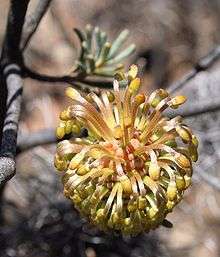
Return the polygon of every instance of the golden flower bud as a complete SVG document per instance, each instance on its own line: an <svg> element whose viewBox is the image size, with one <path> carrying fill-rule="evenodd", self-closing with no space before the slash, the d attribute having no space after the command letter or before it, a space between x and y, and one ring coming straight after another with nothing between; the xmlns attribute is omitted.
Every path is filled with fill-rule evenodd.
<svg viewBox="0 0 220 257"><path fill-rule="evenodd" d="M170 182L168 185L167 192L167 196L170 201L176 200L175 199L177 195L177 188L175 182Z"/></svg>
<svg viewBox="0 0 220 257"><path fill-rule="evenodd" d="M182 167L185 168L189 168L191 166L191 162L190 161L186 156L182 154L178 154L176 158L177 163Z"/></svg>
<svg viewBox="0 0 220 257"><path fill-rule="evenodd" d="M62 171L66 170L67 168L67 161L62 159L57 155L56 155L54 159L54 166L55 166L57 170Z"/></svg>
<svg viewBox="0 0 220 257"><path fill-rule="evenodd" d="M192 137L190 133L188 132L190 131L188 131L184 128L180 126L177 126L176 129L177 132L182 139L186 142L190 142L192 139Z"/></svg>
<svg viewBox="0 0 220 257"><path fill-rule="evenodd" d="M184 190L186 185L184 178L181 176L176 176L176 186L178 190Z"/></svg>
<svg viewBox="0 0 220 257"><path fill-rule="evenodd" d="M69 120L67 122L66 120L65 129L65 134L68 134L72 132L73 121Z"/></svg>
<svg viewBox="0 0 220 257"><path fill-rule="evenodd" d="M57 127L56 131L56 135L58 139L62 139L64 137L65 133L65 127Z"/></svg>
<svg viewBox="0 0 220 257"><path fill-rule="evenodd" d="M128 79L133 80L136 78L138 71L138 67L135 65L131 65L131 66L128 72Z"/></svg>
<svg viewBox="0 0 220 257"><path fill-rule="evenodd" d="M135 78L135 79L131 81L128 88L131 93L132 94L136 94L140 87L140 79L139 78Z"/></svg>
<svg viewBox="0 0 220 257"><path fill-rule="evenodd" d="M145 102L145 95L143 94L139 94L135 96L135 102L139 105Z"/></svg>
<svg viewBox="0 0 220 257"><path fill-rule="evenodd" d="M108 99L111 104L115 99L115 96L114 95L111 91L108 91L107 94Z"/></svg>
<svg viewBox="0 0 220 257"><path fill-rule="evenodd" d="M158 164L154 163L151 162L149 166L149 170L148 173L149 171L149 176L154 180L158 180L160 176L160 168Z"/></svg>
<svg viewBox="0 0 220 257"><path fill-rule="evenodd" d="M186 97L184 96L177 96L173 98L172 98L170 102L170 107L174 109L178 108L178 107L184 103L186 101Z"/></svg>
<svg viewBox="0 0 220 257"><path fill-rule="evenodd" d="M70 119L68 110L65 110L61 112L60 115L60 119L65 121L69 119Z"/></svg>

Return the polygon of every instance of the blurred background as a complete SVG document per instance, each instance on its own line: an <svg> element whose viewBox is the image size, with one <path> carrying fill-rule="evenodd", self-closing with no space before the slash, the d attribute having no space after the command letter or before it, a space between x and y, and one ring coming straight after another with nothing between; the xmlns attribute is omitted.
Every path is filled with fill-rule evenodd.
<svg viewBox="0 0 220 257"><path fill-rule="evenodd" d="M195 166L193 185L187 192L184 199L167 218L174 224L172 229L161 227L153 232L133 238L122 238L118 236L105 235L88 225L85 220L81 219L68 200L63 196L60 178L53 166L53 157L55 150L55 144L44 146L38 146L30 150L20 153L17 157L17 175L7 184L2 196L0 210L0 257L7 257L118 257L155 257L159 256L182 257L216 257L220 256L220 174L220 110L210 112L186 118L186 122L200 139L200 160ZM73 65L78 52L79 43L73 31L74 27L83 28L87 24L97 25L109 35L110 39L115 38L120 31L127 28L131 31L128 43L136 43L137 51L128 59L127 63L137 63L140 68L145 91L150 91L159 87L166 87L180 78L194 66L192 65L220 43L220 0L214 0L123 0L119 1L97 0L54 0L24 54L25 62L32 70L49 75L66 75ZM66 105L64 90L67 84L61 83L52 84L26 79L25 83L19 132L19 136L35 132L41 129L56 127L60 110ZM187 105L198 104L205 100L212 102L213 98L220 97L220 61L207 71L201 72L185 86L177 91L188 96ZM0 0L0 47L2 46L7 18L9 0ZM29 9L34 8L35 0Z"/></svg>

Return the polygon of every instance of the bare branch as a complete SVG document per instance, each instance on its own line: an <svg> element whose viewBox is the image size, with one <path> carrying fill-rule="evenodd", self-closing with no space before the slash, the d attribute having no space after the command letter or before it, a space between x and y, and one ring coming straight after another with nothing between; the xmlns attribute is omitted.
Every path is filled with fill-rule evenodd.
<svg viewBox="0 0 220 257"><path fill-rule="evenodd" d="M200 72L206 70L212 66L220 57L220 46L218 46L212 50L204 57L195 64L193 69L190 71L178 81L172 84L167 88L170 93L173 93L187 84L187 82L191 80L193 78Z"/></svg>
<svg viewBox="0 0 220 257"><path fill-rule="evenodd" d="M57 142L57 139L55 135L55 129L51 128L52 129L43 129L33 133L28 133L23 135L19 135L18 137L17 146L17 154L36 146L49 144Z"/></svg>
<svg viewBox="0 0 220 257"><path fill-rule="evenodd" d="M169 110L168 113L169 116L172 117L179 115L183 117L189 117L198 115L209 112L213 112L219 110L220 110L220 102L218 98L215 98L210 100L210 99L197 102L193 103L189 103L186 105L179 108L178 111L175 112L175 114Z"/></svg>
<svg viewBox="0 0 220 257"><path fill-rule="evenodd" d="M23 82L21 76L21 71L19 67L22 63L22 57L19 50L19 46L23 24L29 1L30 0L21 1L11 0L11 3L8 18L7 28L1 58L1 86L0 88L1 92L1 96L5 96L5 100L1 98L1 107L0 105L1 112L0 137L1 141L0 160L0 185L2 185L14 175L15 171L15 162L14 158L16 153L16 142L17 136L18 122L20 111L22 87Z"/></svg>
<svg viewBox="0 0 220 257"><path fill-rule="evenodd" d="M73 85L81 87L80 83L83 83L88 84L92 86L106 88L104 87L111 88L112 86L112 79L107 77L97 76L90 76L84 77L77 74L72 74L72 76L50 76L43 74L39 74L33 71L26 67L25 70L25 76L44 82L54 82L52 83L60 82L64 82ZM204 57L196 64L195 64L194 68L190 71L181 79L174 83L169 86L168 87L168 92L173 93L185 85L192 79L200 72L206 70L212 66L220 57L220 46L219 46L214 49L208 53L208 55Z"/></svg>
<svg viewBox="0 0 220 257"><path fill-rule="evenodd" d="M49 6L52 0L39 0L38 3L38 4L34 11L29 15L27 17L25 20L25 23L23 28L22 39L20 45L21 52L22 51L24 51L33 35L37 29L40 22L43 17L48 9Z"/></svg>
<svg viewBox="0 0 220 257"><path fill-rule="evenodd" d="M3 72L12 72L7 76L6 80L8 93L7 102L7 109L6 116L4 121L4 125L2 138L2 142L0 154L1 155L0 160L0 184L2 184L13 176L15 172L15 163L14 158L16 154L16 144L17 138L18 122L20 113L21 99L22 89L23 85L23 81L20 74L14 74L14 70L20 71L19 67L14 64L7 66Z"/></svg>
<svg viewBox="0 0 220 257"><path fill-rule="evenodd" d="M110 77L96 76L86 76L86 77L80 74L80 76L78 73L74 73L70 76L51 76L43 74L40 74L36 72L29 69L30 68L25 67L24 70L24 76L44 82L60 83L61 82L68 83L68 84L80 87L84 84L85 87L87 83L90 86L105 88L112 88L113 80L114 79Z"/></svg>
<svg viewBox="0 0 220 257"><path fill-rule="evenodd" d="M56 143L58 141L55 135L55 128L50 128L48 129L43 129L33 133L21 135L18 136L17 150L17 154L18 154L24 151L28 150L33 147L41 145L44 145ZM87 133L86 129L83 129L80 134L74 136L76 137L83 137L87 135ZM73 136L71 135L65 137L65 139L72 138Z"/></svg>
<svg viewBox="0 0 220 257"><path fill-rule="evenodd" d="M212 175L209 171L213 164L213 160L212 157L206 157L204 162L200 164L200 167L204 167L202 168L194 167L194 168L198 175L200 177L208 184L213 187L217 190L220 191L220 178L217 177Z"/></svg>

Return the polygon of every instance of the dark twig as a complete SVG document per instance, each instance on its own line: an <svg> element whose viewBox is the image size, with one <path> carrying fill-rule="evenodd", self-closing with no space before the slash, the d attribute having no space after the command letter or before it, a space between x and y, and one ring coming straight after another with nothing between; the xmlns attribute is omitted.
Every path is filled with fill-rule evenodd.
<svg viewBox="0 0 220 257"><path fill-rule="evenodd" d="M85 76L77 74L79 73L74 73L70 76L52 76L38 73L29 69L30 68L25 67L24 70L24 76L44 82L60 83L61 82L67 83L71 85L76 85L76 86L80 85L79 83L87 84L91 86L105 88L112 88L113 78L100 76Z"/></svg>
<svg viewBox="0 0 220 257"><path fill-rule="evenodd" d="M20 111L22 87L22 79L20 75L21 71L19 67L22 63L22 58L19 49L19 45L21 37L21 33L27 8L28 6L29 0L21 1L11 0L11 3L8 18L7 29L2 52L1 59L1 88L0 86L1 93L6 99L6 101L1 100L1 107L0 105L1 113L1 118L0 137L1 141L0 160L0 185L2 185L14 175L15 171L15 162L14 158L16 153L16 144L18 124L19 115Z"/></svg>
<svg viewBox="0 0 220 257"><path fill-rule="evenodd" d="M49 5L52 0L38 0L38 4L34 11L29 15L26 17L23 29L22 37L20 45L21 51L24 51L28 44L31 38L36 31L41 20L45 14L48 9Z"/></svg>
<svg viewBox="0 0 220 257"><path fill-rule="evenodd" d="M72 74L72 76L51 76L43 74L39 74L31 70L26 67L25 70L25 76L44 82L54 82L52 83L60 82L64 82L73 85L80 86L79 83L84 83L92 86L106 88L104 87L111 88L112 86L112 80L113 79L100 76L80 76L77 74ZM220 46L219 46L214 49L206 56L201 59L197 64L195 64L194 68L190 71L181 79L174 83L169 86L168 87L169 93L173 93L180 88L185 85L200 72L206 70L220 58Z"/></svg>
<svg viewBox="0 0 220 257"><path fill-rule="evenodd" d="M212 66L220 57L220 46L218 46L212 50L204 57L193 66L195 67L184 76L181 79L174 83L169 86L168 87L168 91L171 93L173 93L187 84L187 82L193 78L200 72L206 70Z"/></svg>

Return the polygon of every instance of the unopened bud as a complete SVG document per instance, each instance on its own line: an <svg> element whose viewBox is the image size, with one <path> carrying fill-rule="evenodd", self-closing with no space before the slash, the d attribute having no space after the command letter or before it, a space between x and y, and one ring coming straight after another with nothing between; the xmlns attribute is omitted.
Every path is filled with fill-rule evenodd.
<svg viewBox="0 0 220 257"><path fill-rule="evenodd" d="M185 189L189 187L190 186L192 182L192 178L187 175L184 176L185 184Z"/></svg>
<svg viewBox="0 0 220 257"><path fill-rule="evenodd" d="M182 154L178 154L176 158L175 159L179 165L183 168L188 168L192 165L191 164L189 160L186 156Z"/></svg>
<svg viewBox="0 0 220 257"><path fill-rule="evenodd" d="M56 131L56 135L58 139L62 139L64 137L65 133L65 127L57 127Z"/></svg>
<svg viewBox="0 0 220 257"><path fill-rule="evenodd" d="M136 94L140 87L140 78L136 78L130 82L129 86L129 90L131 94Z"/></svg>
<svg viewBox="0 0 220 257"><path fill-rule="evenodd" d="M135 96L135 102L139 105L145 102L145 95L143 94L139 94Z"/></svg>
<svg viewBox="0 0 220 257"><path fill-rule="evenodd" d="M169 102L170 107L174 109L178 108L181 104L185 103L186 99L186 97L181 95L182 96L177 96L171 99L170 104Z"/></svg>
<svg viewBox="0 0 220 257"><path fill-rule="evenodd" d="M166 203L166 207L168 211L172 211L173 207L175 206L175 202L173 201L168 200L167 205Z"/></svg>
<svg viewBox="0 0 220 257"><path fill-rule="evenodd" d="M149 172L148 170L150 178L154 180L158 180L160 176L160 168L158 164L156 163L154 163L150 162L149 168Z"/></svg>
<svg viewBox="0 0 220 257"><path fill-rule="evenodd" d="M185 181L183 177L181 176L176 176L176 185L178 190L184 190L185 188Z"/></svg>
<svg viewBox="0 0 220 257"><path fill-rule="evenodd" d="M58 155L55 155L54 162L54 166L55 166L57 170L62 171L66 170L67 168L67 161L60 158L59 157Z"/></svg>
<svg viewBox="0 0 220 257"><path fill-rule="evenodd" d="M178 134L182 139L182 140L186 142L190 142L192 139L192 137L188 130L180 126L176 126L176 130Z"/></svg>
<svg viewBox="0 0 220 257"><path fill-rule="evenodd" d="M135 65L131 65L131 66L128 72L128 79L133 80L136 78L138 71L138 67Z"/></svg>
<svg viewBox="0 0 220 257"><path fill-rule="evenodd" d="M158 209L153 207L149 209L148 214L149 218L151 218L151 219L158 213Z"/></svg>
<svg viewBox="0 0 220 257"><path fill-rule="evenodd" d="M73 124L72 127L72 132L75 134L79 134L81 130L80 126L76 124Z"/></svg>
<svg viewBox="0 0 220 257"><path fill-rule="evenodd" d="M172 201L176 198L177 194L177 188L175 182L170 182L168 185L167 191L167 195L168 199Z"/></svg>
<svg viewBox="0 0 220 257"><path fill-rule="evenodd" d="M128 179L124 179L120 181L121 185L122 185L123 191L125 194L131 194L132 192L132 188L130 179L126 178Z"/></svg>
<svg viewBox="0 0 220 257"><path fill-rule="evenodd" d="M61 112L60 115L60 119L66 121L64 120L68 120L70 117L69 118L69 114L68 110L65 110Z"/></svg>
<svg viewBox="0 0 220 257"><path fill-rule="evenodd" d="M115 99L115 98L114 94L110 91L108 91L107 96L110 103L114 101Z"/></svg>
<svg viewBox="0 0 220 257"><path fill-rule="evenodd" d="M141 197L141 195L138 199L138 209L143 210L145 209L147 205L147 201L145 197Z"/></svg>

